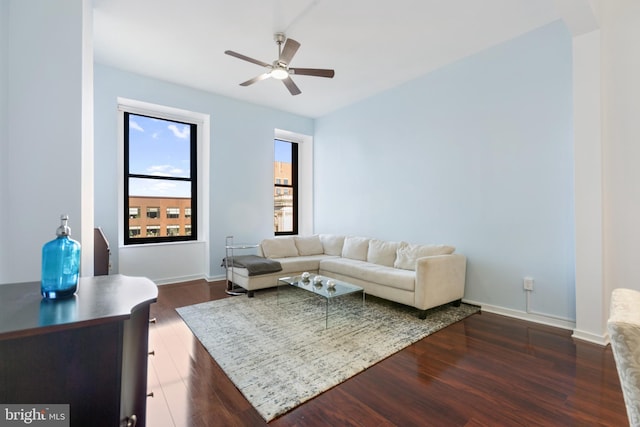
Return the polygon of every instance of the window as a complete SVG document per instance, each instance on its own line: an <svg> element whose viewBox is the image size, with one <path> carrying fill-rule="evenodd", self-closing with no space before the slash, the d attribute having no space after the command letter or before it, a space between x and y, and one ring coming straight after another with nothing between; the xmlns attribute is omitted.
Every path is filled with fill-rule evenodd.
<svg viewBox="0 0 640 427"><path fill-rule="evenodd" d="M286 235L297 234L298 227L297 204L297 185L298 163L298 146L296 143L275 139L274 144L274 235Z"/></svg>
<svg viewBox="0 0 640 427"><path fill-rule="evenodd" d="M158 207L148 207L146 211L146 217L150 219L155 219L160 217L160 208Z"/></svg>
<svg viewBox="0 0 640 427"><path fill-rule="evenodd" d="M197 204L197 128L196 124L132 113L124 111L124 202L125 208L124 229L129 231L124 236L124 244L156 243L193 240L197 239L196 220ZM180 220L178 226L175 219L179 219L181 209L185 210L185 220ZM140 228L135 233L133 226Z"/></svg>
<svg viewBox="0 0 640 427"><path fill-rule="evenodd" d="M191 218L191 208L185 208L185 218Z"/></svg>
<svg viewBox="0 0 640 427"><path fill-rule="evenodd" d="M160 234L160 228L162 228L158 225L147 225L146 228L146 235L149 237L158 237Z"/></svg>
<svg viewBox="0 0 640 427"><path fill-rule="evenodd" d="M174 219L179 218L180 214L180 210L179 208L171 207L166 209L166 217L169 219Z"/></svg>
<svg viewBox="0 0 640 427"><path fill-rule="evenodd" d="M180 227L179 225L168 225L166 231L167 236L175 236L179 235Z"/></svg>

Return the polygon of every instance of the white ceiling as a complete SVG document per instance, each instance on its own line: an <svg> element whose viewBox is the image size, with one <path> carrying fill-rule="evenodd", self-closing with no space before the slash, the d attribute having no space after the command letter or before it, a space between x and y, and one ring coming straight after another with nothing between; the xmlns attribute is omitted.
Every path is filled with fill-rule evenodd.
<svg viewBox="0 0 640 427"><path fill-rule="evenodd" d="M156 78L309 117L317 117L403 83L456 60L500 43L560 18L554 0L401 0L387 1L365 0L94 0L94 49L96 62ZM292 77L302 91L301 95L291 96L283 84L272 78L247 87L238 84L264 72L260 66L223 54L226 49L269 63L277 57L277 46L273 39L274 32L283 32L302 44L291 63L292 67L336 69L334 79L303 76Z"/></svg>

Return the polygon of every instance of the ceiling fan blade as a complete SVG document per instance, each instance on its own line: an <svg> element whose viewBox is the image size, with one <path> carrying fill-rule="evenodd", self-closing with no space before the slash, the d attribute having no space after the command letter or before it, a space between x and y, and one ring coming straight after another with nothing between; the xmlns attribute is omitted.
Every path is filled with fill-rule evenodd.
<svg viewBox="0 0 640 427"><path fill-rule="evenodd" d="M265 62L254 59L238 53L230 50L228 50L224 52L224 53L231 56L259 65L264 67L268 67L270 64L265 63Z"/></svg>
<svg viewBox="0 0 640 427"><path fill-rule="evenodd" d="M284 46L279 58L279 61L289 64L291 60L299 48L300 47L300 43L292 39L288 38L285 42Z"/></svg>
<svg viewBox="0 0 640 427"><path fill-rule="evenodd" d="M240 84L242 86L248 86L259 81L272 77L270 75L270 73L265 73L251 79Z"/></svg>
<svg viewBox="0 0 640 427"><path fill-rule="evenodd" d="M333 78L335 74L335 71L330 69L325 69L303 68L289 68L289 71L297 75L304 75L322 77L329 78Z"/></svg>
<svg viewBox="0 0 640 427"><path fill-rule="evenodd" d="M293 81L291 78L288 77L282 80L285 85L291 94L292 95L297 95L301 93L301 91Z"/></svg>

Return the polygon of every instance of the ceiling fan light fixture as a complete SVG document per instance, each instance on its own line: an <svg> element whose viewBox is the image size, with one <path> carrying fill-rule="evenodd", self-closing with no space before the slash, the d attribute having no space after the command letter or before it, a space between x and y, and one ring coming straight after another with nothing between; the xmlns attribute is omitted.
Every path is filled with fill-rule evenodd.
<svg viewBox="0 0 640 427"><path fill-rule="evenodd" d="M272 78L282 81L292 96L299 95L301 91L290 77L291 74L330 78L334 78L334 70L327 69L305 68L288 68L301 43L287 37L282 33L275 33L275 40L278 45L278 58L272 64L268 64L262 61L254 59L233 51L228 50L224 53L237 58L260 66L265 67L263 74L239 84L242 86L249 86L257 82L265 79Z"/></svg>
<svg viewBox="0 0 640 427"><path fill-rule="evenodd" d="M289 77L289 73L286 69L282 68L274 68L270 73L271 77L272 77L279 80L283 80Z"/></svg>

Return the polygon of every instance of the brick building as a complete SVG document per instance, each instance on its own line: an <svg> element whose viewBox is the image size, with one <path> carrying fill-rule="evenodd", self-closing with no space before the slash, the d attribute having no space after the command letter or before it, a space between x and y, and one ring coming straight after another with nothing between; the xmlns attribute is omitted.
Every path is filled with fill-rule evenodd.
<svg viewBox="0 0 640 427"><path fill-rule="evenodd" d="M133 196L129 198L129 237L133 238L140 237L186 236L191 235L191 198L146 197L139 197Z"/></svg>

